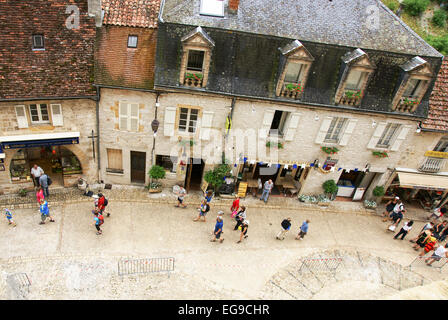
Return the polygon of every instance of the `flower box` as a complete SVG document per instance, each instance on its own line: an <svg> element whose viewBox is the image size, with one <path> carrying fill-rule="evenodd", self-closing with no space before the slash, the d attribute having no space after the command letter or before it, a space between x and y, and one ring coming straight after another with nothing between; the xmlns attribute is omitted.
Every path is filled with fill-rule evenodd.
<svg viewBox="0 0 448 320"><path fill-rule="evenodd" d="M358 105L361 99L362 95L362 94L361 90L345 90L345 91L342 97L341 96L340 104L347 105Z"/></svg>
<svg viewBox="0 0 448 320"><path fill-rule="evenodd" d="M387 151L372 151L372 155L379 158L383 158L388 157L388 155Z"/></svg>
<svg viewBox="0 0 448 320"><path fill-rule="evenodd" d="M283 144L281 143L273 143L269 141L266 143L266 147L270 148L271 147L277 148L279 149L283 149Z"/></svg>
<svg viewBox="0 0 448 320"><path fill-rule="evenodd" d="M185 75L184 80L184 84L188 86L199 87L201 87L203 82L203 77L202 73L194 72L186 72Z"/></svg>
<svg viewBox="0 0 448 320"><path fill-rule="evenodd" d="M322 145L321 150L324 152L328 154L336 154L339 150L338 148L334 147L327 147L323 146Z"/></svg>
<svg viewBox="0 0 448 320"><path fill-rule="evenodd" d="M300 82L298 83L286 83L283 88L281 93L281 97L282 96L289 98L296 98L300 96L303 91L303 86Z"/></svg>

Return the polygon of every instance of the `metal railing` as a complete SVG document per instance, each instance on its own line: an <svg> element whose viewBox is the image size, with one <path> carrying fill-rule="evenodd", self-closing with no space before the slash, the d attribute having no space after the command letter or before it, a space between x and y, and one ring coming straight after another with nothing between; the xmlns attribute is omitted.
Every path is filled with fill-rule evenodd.
<svg viewBox="0 0 448 320"><path fill-rule="evenodd" d="M409 267L410 269L415 268L433 268L437 269L441 272L443 268L447 265L448 261L448 259L444 257L437 261L435 261L430 265L432 266L428 266L426 260L432 261L431 256L418 256L410 263Z"/></svg>
<svg viewBox="0 0 448 320"><path fill-rule="evenodd" d="M435 173L440 171L444 168L446 163L446 159L437 158L427 157L424 161L419 168L419 171L431 173Z"/></svg>
<svg viewBox="0 0 448 320"><path fill-rule="evenodd" d="M121 276L125 275L140 274L145 274L157 272L167 272L174 271L174 266L175 260L172 256L168 258L160 258L138 259L123 259L118 262L118 274Z"/></svg>
<svg viewBox="0 0 448 320"><path fill-rule="evenodd" d="M16 294L16 298L19 299L26 299L28 292L29 294L29 289L31 285L31 282L29 278L26 273L15 273L17 274L12 274L8 275L6 281L7 283L14 292Z"/></svg>

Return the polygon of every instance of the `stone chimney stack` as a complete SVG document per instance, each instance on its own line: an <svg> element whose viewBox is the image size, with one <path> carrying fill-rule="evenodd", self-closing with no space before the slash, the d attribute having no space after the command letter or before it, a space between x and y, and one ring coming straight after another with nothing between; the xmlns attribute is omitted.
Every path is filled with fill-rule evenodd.
<svg viewBox="0 0 448 320"><path fill-rule="evenodd" d="M236 14L238 11L239 4L240 0L229 0L229 12L233 14Z"/></svg>
<svg viewBox="0 0 448 320"><path fill-rule="evenodd" d="M96 27L101 27L102 25L102 5L101 0L88 0L88 12L89 16L94 17L95 17Z"/></svg>

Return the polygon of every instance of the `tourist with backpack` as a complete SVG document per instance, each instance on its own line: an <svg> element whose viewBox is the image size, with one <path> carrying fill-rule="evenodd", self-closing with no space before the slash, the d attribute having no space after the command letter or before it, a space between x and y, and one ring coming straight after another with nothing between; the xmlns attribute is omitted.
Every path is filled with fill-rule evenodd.
<svg viewBox="0 0 448 320"><path fill-rule="evenodd" d="M279 240L284 240L285 236L286 233L290 230L291 226L291 218L287 217L289 218L284 219L281 223L282 230L277 234L276 239Z"/></svg>
<svg viewBox="0 0 448 320"><path fill-rule="evenodd" d="M108 204L108 201L102 193L98 193L98 203L97 208L101 215L104 213L105 209ZM107 213L107 217L111 216L110 215L110 213Z"/></svg>
<svg viewBox="0 0 448 320"><path fill-rule="evenodd" d="M102 233L102 231L100 227L104 222L104 218L102 214L101 213L98 209L96 209L91 212L94 214L94 224L97 230L97 235L101 235Z"/></svg>
<svg viewBox="0 0 448 320"><path fill-rule="evenodd" d="M50 222L55 222L54 218L50 215L49 207L48 206L48 202L42 198L40 206L41 220L40 224L45 224L45 222L48 217L50 218Z"/></svg>
<svg viewBox="0 0 448 320"><path fill-rule="evenodd" d="M419 255L419 256L423 256L428 253L434 250L435 246L437 242L437 240L435 237L431 236L430 236L426 242L423 248L423 250Z"/></svg>
<svg viewBox="0 0 448 320"><path fill-rule="evenodd" d="M204 200L206 199L202 200L201 206L198 209L199 213L197 217L198 218L193 219L193 221L199 221L203 216L203 222L206 222L206 216L208 212L210 209L210 207L206 200Z"/></svg>
<svg viewBox="0 0 448 320"><path fill-rule="evenodd" d="M247 233L249 224L249 220L244 220L241 226L240 227L241 229L240 238L237 242L237 243L241 243L243 239L249 238L248 237Z"/></svg>
<svg viewBox="0 0 448 320"><path fill-rule="evenodd" d="M238 229L243 223L243 222L247 217L246 211L246 207L245 206L241 206L241 210L236 214L235 219L237 223L236 224L234 228L234 230L238 230Z"/></svg>
<svg viewBox="0 0 448 320"><path fill-rule="evenodd" d="M49 184L50 186L52 182L48 175L44 172L39 178L39 183L43 190L45 198L48 198L49 196Z"/></svg>

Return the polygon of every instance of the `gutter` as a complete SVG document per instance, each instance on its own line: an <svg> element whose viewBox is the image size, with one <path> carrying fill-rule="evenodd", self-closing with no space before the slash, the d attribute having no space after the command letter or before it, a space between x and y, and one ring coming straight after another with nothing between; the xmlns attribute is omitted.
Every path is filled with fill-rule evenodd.
<svg viewBox="0 0 448 320"><path fill-rule="evenodd" d="M98 180L100 183L101 179L101 164L100 145L100 132L99 113L99 107L101 95L101 91L100 93L101 88L100 87L96 87L97 94L96 97L96 117L97 137L97 147L98 163L97 167L98 169Z"/></svg>
<svg viewBox="0 0 448 320"><path fill-rule="evenodd" d="M163 17L162 16L164 8L165 2L165 0L162 0L159 10L158 19L161 23L164 23Z"/></svg>
<svg viewBox="0 0 448 320"><path fill-rule="evenodd" d="M43 97L23 98L18 98L4 99L0 99L0 102L4 102L23 101L27 101L46 100L64 100L83 99L88 99L95 100L96 98L96 96L92 95L94 96L79 96L59 97Z"/></svg>
<svg viewBox="0 0 448 320"><path fill-rule="evenodd" d="M448 132L448 130L444 130L432 129L428 129L422 128L421 131L423 132L427 132L442 133L447 134Z"/></svg>
<svg viewBox="0 0 448 320"><path fill-rule="evenodd" d="M115 86L109 85L96 84L94 84L92 85L98 88L118 89L123 90L131 90L135 91L148 92L154 93L161 92L153 89L134 88L130 87Z"/></svg>
<svg viewBox="0 0 448 320"><path fill-rule="evenodd" d="M360 114L378 114L403 118L414 120L424 120L427 118L413 115L404 115L398 114L391 112L382 111L366 110L361 110L357 108L353 108L342 106L333 106L307 102L300 102L300 104L307 107L316 108L320 108L335 111L335 109L343 110L349 112ZM286 104L294 106L297 106L299 103L295 103L291 101L287 101L270 98L250 96L244 95L219 92L207 90L208 91L201 91L196 89L184 88L180 88L176 86L164 85L157 85L157 87L185 91L193 93L203 93L205 94L210 93L218 95L236 98L240 98L248 100L260 100L269 102Z"/></svg>

